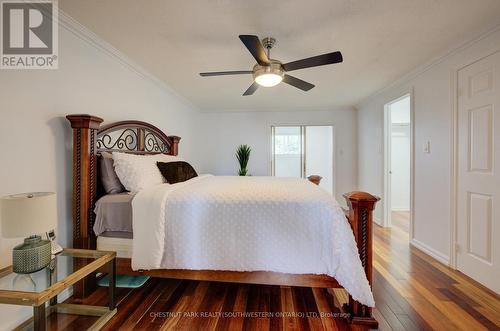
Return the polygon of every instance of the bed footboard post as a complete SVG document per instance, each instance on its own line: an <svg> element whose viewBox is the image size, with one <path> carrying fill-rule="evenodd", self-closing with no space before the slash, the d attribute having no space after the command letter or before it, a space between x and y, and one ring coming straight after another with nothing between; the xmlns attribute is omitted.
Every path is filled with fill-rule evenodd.
<svg viewBox="0 0 500 331"><path fill-rule="evenodd" d="M359 251L361 261L364 268L368 280L371 287L372 283L372 218L373 211L377 202L380 198L365 192L351 192L344 194L349 210L347 216L351 225ZM370 307L365 306L354 300L349 296L349 307L353 315L353 323L368 324L372 325L377 324L376 320L372 317L372 312Z"/></svg>
<svg viewBox="0 0 500 331"><path fill-rule="evenodd" d="M177 156L178 154L178 145L181 139L181 137L177 136L169 136L167 137L171 139L172 144L170 148L170 155Z"/></svg>
<svg viewBox="0 0 500 331"><path fill-rule="evenodd" d="M73 248L88 249L96 249L96 239L93 232L94 215L93 210L94 200L96 196L96 177L97 173L96 154L96 135L102 119L94 116L81 114L83 115L69 115L65 117L70 121L73 132L73 211ZM74 296L80 298L85 297L95 289L95 278L90 275L74 286ZM79 261L74 263L86 263L82 259L78 259Z"/></svg>

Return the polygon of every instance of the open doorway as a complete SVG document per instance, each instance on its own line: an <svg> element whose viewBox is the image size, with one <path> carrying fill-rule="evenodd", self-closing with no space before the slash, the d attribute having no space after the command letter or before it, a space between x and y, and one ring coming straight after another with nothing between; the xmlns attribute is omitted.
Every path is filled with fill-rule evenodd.
<svg viewBox="0 0 500 331"><path fill-rule="evenodd" d="M412 167L412 127L411 104L411 95L407 94L390 102L385 105L384 114L385 119L384 126L385 143L384 190L384 209L383 226L396 228L409 234L411 233L411 217L412 183L411 179Z"/></svg>

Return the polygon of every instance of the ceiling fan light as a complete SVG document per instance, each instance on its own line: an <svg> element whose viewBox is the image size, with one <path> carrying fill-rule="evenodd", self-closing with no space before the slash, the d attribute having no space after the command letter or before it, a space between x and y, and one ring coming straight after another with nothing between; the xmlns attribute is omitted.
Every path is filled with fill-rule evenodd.
<svg viewBox="0 0 500 331"><path fill-rule="evenodd" d="M283 80L284 76L284 71L280 62L276 60L271 59L269 65L263 66L256 64L253 69L253 74L255 82L261 86L266 87L272 87L277 85Z"/></svg>
<svg viewBox="0 0 500 331"><path fill-rule="evenodd" d="M283 76L275 73L265 73L255 77L255 81L261 86L266 87L272 87L277 85L283 80Z"/></svg>

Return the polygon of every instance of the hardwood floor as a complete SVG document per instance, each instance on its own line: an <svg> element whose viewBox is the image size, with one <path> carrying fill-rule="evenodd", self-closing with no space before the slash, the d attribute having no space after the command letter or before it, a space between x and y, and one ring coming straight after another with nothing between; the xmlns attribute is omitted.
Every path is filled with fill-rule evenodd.
<svg viewBox="0 0 500 331"><path fill-rule="evenodd" d="M403 231L407 233L409 232L409 223L410 213L407 211L393 211L391 215L391 222L393 227L396 227Z"/></svg>
<svg viewBox="0 0 500 331"><path fill-rule="evenodd" d="M446 330L500 330L500 297L461 273L449 268L415 248L408 245L408 215L403 213L393 213L393 227L389 229L375 227L374 258L374 284L373 289L377 308L374 313L381 330L416 330L423 329Z"/></svg>
<svg viewBox="0 0 500 331"><path fill-rule="evenodd" d="M137 329L160 330L322 330L349 330L350 326L341 316L337 305L343 298L343 292L320 289L249 285L152 279L143 288L132 290L122 289L118 291L118 314L105 326L104 330L126 330ZM375 227L374 258L374 293L377 307L374 314L382 330L500 330L500 298L462 274L446 267L408 244L408 234L401 226L393 226L392 230ZM93 318L60 315L51 317L52 329L69 330L80 330L93 321ZM106 304L106 289L100 289L84 302L90 304Z"/></svg>

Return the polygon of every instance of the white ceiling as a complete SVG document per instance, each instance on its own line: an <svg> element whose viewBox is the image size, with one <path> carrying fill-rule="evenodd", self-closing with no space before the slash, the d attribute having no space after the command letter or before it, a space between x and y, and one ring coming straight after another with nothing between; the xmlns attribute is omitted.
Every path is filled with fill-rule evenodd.
<svg viewBox="0 0 500 331"><path fill-rule="evenodd" d="M192 102L202 111L332 109L352 106L417 67L500 23L500 0L284 0L280 1L258 0L170 0L59 0L61 9L131 58ZM271 56L285 62L339 50L343 53L345 63L295 71L293 75L317 85L310 92L303 92L284 83L272 88L261 88L252 96L241 96L251 83L251 76L229 76L202 78L197 73L205 71L250 70L255 62L238 38L238 34L255 34L261 37L272 36L279 40Z"/></svg>

